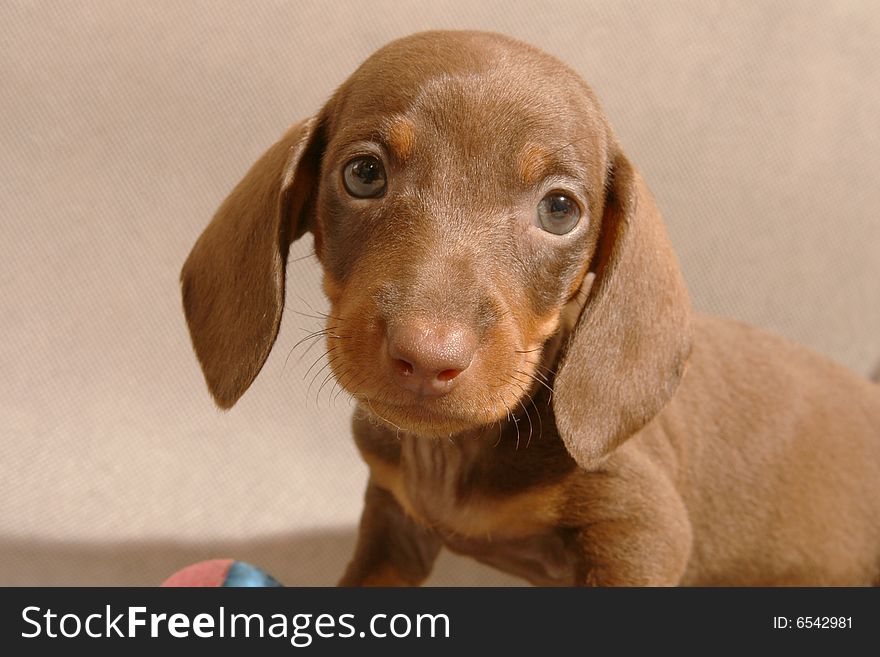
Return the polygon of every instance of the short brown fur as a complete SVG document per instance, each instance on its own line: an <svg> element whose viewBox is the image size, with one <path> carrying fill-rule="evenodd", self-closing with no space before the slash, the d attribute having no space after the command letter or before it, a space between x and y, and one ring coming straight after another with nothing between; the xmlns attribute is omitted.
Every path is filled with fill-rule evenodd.
<svg viewBox="0 0 880 657"><path fill-rule="evenodd" d="M558 60L505 36L473 32L429 32L393 42L373 55L342 85L315 118L296 124L254 165L199 239L181 273L184 307L197 355L217 404L229 408L256 377L276 337L284 295L284 264L290 240L312 231L331 307L327 336L330 364L339 384L358 401L353 436L371 471L356 553L341 581L343 585L417 585L425 580L442 545L542 585L877 585L880 572L880 387L804 347L735 322L694 315L658 210L642 178L623 153L590 88ZM388 331L403 321L453 320L480 337L474 358L449 394L425 399L394 385L385 354ZM344 164L367 151L384 161L388 187L374 199L353 199L341 183ZM568 234L543 232L534 211L543 194L560 189L577 200L583 217Z"/></svg>

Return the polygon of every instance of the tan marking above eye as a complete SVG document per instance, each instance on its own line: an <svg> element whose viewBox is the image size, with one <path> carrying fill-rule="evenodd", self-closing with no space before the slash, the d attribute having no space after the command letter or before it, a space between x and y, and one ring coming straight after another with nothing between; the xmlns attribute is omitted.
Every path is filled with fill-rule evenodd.
<svg viewBox="0 0 880 657"><path fill-rule="evenodd" d="M388 146L396 160L401 163L405 162L411 155L415 139L415 131L414 127L410 121L404 118L397 118L391 124L387 130L386 137Z"/></svg>
<svg viewBox="0 0 880 657"><path fill-rule="evenodd" d="M520 181L526 185L530 185L534 184L543 178L544 174L550 163L550 153L542 147L537 145L531 144L526 147L520 154L517 160L519 177Z"/></svg>

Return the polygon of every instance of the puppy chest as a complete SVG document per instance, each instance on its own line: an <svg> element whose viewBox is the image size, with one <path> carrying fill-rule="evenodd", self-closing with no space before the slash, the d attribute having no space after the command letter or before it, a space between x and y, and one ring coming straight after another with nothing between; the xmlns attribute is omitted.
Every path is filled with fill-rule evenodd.
<svg viewBox="0 0 880 657"><path fill-rule="evenodd" d="M418 521L444 534L483 540L519 538L542 532L556 524L563 502L563 489L559 481L535 481L522 475L514 468L506 468L499 455L484 445L465 442L459 444L405 437L401 444L400 463L395 467L384 468L382 485L389 489L404 509ZM506 480L499 487L499 477ZM377 469L371 465L375 479Z"/></svg>

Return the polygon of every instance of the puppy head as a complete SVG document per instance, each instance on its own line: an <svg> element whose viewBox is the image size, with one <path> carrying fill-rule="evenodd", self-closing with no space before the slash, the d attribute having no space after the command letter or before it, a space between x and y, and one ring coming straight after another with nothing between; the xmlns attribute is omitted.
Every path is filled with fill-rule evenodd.
<svg viewBox="0 0 880 657"><path fill-rule="evenodd" d="M514 413L537 382L550 338L565 333L564 359L555 378L554 408L560 433L575 458L587 465L649 419L673 393L687 349L687 297L650 196L620 150L593 94L578 76L552 57L506 37L472 32L433 32L396 41L374 54L343 84L314 121L299 125L263 157L228 199L195 247L183 271L184 304L197 353L217 403L228 407L245 391L264 361L277 331L283 297L283 264L289 240L304 229L312 230L331 306L328 337L333 372L341 385L379 418L403 430L426 436L446 435L488 424Z"/></svg>

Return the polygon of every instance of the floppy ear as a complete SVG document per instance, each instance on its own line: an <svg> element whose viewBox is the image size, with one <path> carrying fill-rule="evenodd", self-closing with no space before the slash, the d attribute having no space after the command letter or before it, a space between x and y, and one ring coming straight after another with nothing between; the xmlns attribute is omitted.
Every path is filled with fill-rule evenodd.
<svg viewBox="0 0 880 657"><path fill-rule="evenodd" d="M219 407L230 408L251 384L267 358L278 332L284 301L285 268L289 244L308 228L302 217L308 206L308 197L317 179L320 153L314 118L296 124L255 163L223 203L194 246L181 271L183 305L193 345L211 393Z"/></svg>
<svg viewBox="0 0 880 657"><path fill-rule="evenodd" d="M644 182L625 156L618 153L612 160L600 238L590 269L595 275L554 384L554 409L558 429L567 449L579 465L588 469L649 421L674 394L690 351L689 317L690 305L686 288L659 213Z"/></svg>

